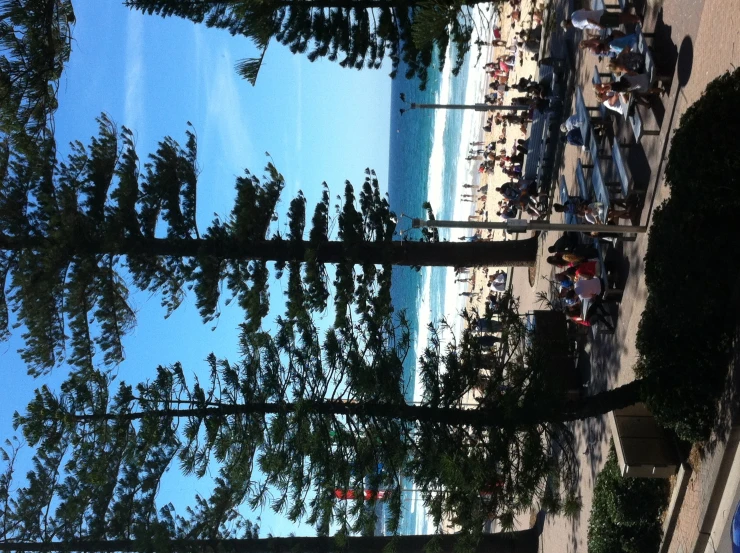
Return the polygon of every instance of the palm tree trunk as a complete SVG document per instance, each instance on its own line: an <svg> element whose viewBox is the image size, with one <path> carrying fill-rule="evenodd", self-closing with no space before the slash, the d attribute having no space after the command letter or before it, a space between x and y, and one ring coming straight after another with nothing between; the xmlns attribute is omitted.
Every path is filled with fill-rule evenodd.
<svg viewBox="0 0 740 553"><path fill-rule="evenodd" d="M418 0L271 0L268 4L276 9L284 7L298 6L321 9L339 8L344 9L400 9L418 6ZM170 8L179 7L194 7L212 5L216 6L229 5L237 6L243 4L250 4L249 0L171 0L167 1L159 0L127 0L123 3L129 7L143 10L154 7ZM491 0L467 0L463 4L470 5L486 2Z"/></svg>
<svg viewBox="0 0 740 553"><path fill-rule="evenodd" d="M211 405L200 407L143 411L123 414L109 413L70 415L70 419L80 423L106 420L133 421L151 417L173 418L188 417L201 418L256 414L263 415L295 412L299 406L317 414L354 417L368 417L378 419L390 419L457 426L469 426L479 428L504 425L513 427L544 423L560 423L584 419L605 414L615 409L626 407L640 401L641 379L629 384L569 403L562 408L549 413L528 407L516 410L501 410L496 405L472 409L426 407L417 405L369 402L354 403L335 401L305 401L300 404L283 402Z"/></svg>
<svg viewBox="0 0 740 553"><path fill-rule="evenodd" d="M425 553L425 547L433 536L421 535L395 536L348 537L346 547L339 547L332 537L299 537L252 539L200 540L177 539L169 542L167 549L173 553L382 553L387 545L393 541L397 551L405 553ZM148 549L146 545L134 540L93 540L89 541L43 542L34 543L26 542L0 542L0 551L36 552L43 553L60 552L101 553L137 553ZM509 533L485 534L481 536L477 547L471 551L475 553L537 553L539 531L533 528ZM459 535L448 534L435 537L435 542L439 544L441 553L453 553L455 545L459 539Z"/></svg>
<svg viewBox="0 0 740 553"><path fill-rule="evenodd" d="M317 262L335 264L350 260L359 264L387 264L411 266L455 266L466 267L486 265L503 266L533 266L536 260L538 243L536 238L521 240L461 243L447 242L432 243L422 242L398 241L387 243L365 242L358 247L339 241L328 241L313 251L310 243L283 240L243 241L239 240L148 238L131 238L120 241L95 240L84 237L71 237L67 243L60 244L44 237L26 237L18 238L0 234L0 249L10 251L63 249L72 257L78 255L139 255L181 257L213 257L223 260L242 260L255 259L280 262L305 261L314 253Z"/></svg>

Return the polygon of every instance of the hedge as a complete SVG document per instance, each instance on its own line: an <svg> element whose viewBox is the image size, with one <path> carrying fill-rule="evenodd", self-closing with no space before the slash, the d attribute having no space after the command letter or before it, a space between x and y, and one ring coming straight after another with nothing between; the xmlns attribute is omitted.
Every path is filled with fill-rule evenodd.
<svg viewBox="0 0 740 553"><path fill-rule="evenodd" d="M621 476L613 443L606 463L596 479L588 530L588 553L648 553L657 552L661 538L661 526L660 517L667 505L668 485L666 481L661 479L640 479Z"/></svg>
<svg viewBox="0 0 740 553"><path fill-rule="evenodd" d="M740 259L740 112L740 69L716 79L709 84L702 97L684 113L673 138L665 175L672 195L654 212L645 261L645 273L648 297L637 335L639 358L635 373L646 381L645 401L660 423L675 430L680 437L690 441L701 441L708 437L716 415L717 400L722 391L727 373L732 333L735 327Z"/></svg>

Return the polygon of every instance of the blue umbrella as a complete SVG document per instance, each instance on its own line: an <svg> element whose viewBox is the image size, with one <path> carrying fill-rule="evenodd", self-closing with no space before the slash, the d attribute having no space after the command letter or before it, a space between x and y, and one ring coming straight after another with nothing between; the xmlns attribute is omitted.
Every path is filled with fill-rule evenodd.
<svg viewBox="0 0 740 553"><path fill-rule="evenodd" d="M732 522L730 534L731 534L732 548L733 553L740 553L740 503L738 503Z"/></svg>

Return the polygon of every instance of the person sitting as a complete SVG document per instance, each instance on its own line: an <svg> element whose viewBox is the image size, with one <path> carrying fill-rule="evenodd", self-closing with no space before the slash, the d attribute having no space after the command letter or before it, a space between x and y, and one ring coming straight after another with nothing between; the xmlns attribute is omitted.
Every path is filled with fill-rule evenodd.
<svg viewBox="0 0 740 553"><path fill-rule="evenodd" d="M606 83L594 84L595 92L604 94L609 92L624 93L630 92L635 95L635 100L648 106L650 102L646 100L646 97L663 95L666 91L659 87L652 87L649 75L645 73L642 74L624 74L616 81Z"/></svg>
<svg viewBox="0 0 740 553"><path fill-rule="evenodd" d="M584 213L584 217L586 221L592 224L600 224L603 219L608 223L618 223L618 219L631 219L634 215L634 206L619 210L609 207L604 215L605 206L599 202L594 202L588 205ZM624 205L621 201L620 205ZM617 204L616 200L614 203Z"/></svg>
<svg viewBox="0 0 740 553"><path fill-rule="evenodd" d="M610 89L602 92L597 89L596 94L599 101L608 109L615 111L621 115L624 115L624 105L618 93Z"/></svg>
<svg viewBox="0 0 740 553"><path fill-rule="evenodd" d="M574 128L567 132L564 138L565 142L569 145L574 145L580 147L585 151L584 138L580 128Z"/></svg>
<svg viewBox="0 0 740 553"><path fill-rule="evenodd" d="M564 204L553 203L553 211L566 214L583 217L586 213L588 208L589 202L577 196L570 197Z"/></svg>
<svg viewBox="0 0 740 553"><path fill-rule="evenodd" d="M617 37L612 35L603 40L596 37L582 40L578 46L582 49L587 50L599 56L610 58L616 58L623 52L630 52L637 46L638 38L636 33Z"/></svg>
<svg viewBox="0 0 740 553"><path fill-rule="evenodd" d="M509 182L499 187L496 187L495 190L504 196L508 200L512 202L519 202L522 195L522 191L513 186Z"/></svg>
<svg viewBox="0 0 740 553"><path fill-rule="evenodd" d="M571 277L576 281L582 278L591 279L596 276L597 266L597 261L594 260L590 261L586 261L584 257L577 256L581 259L578 261L572 261L570 267L564 271L567 275ZM572 260L578 255L572 253L562 254L564 260Z"/></svg>
<svg viewBox="0 0 740 553"><path fill-rule="evenodd" d="M565 271L561 273L556 273L554 277L554 281L560 288L563 294L565 290L572 289L574 285L574 281L568 273Z"/></svg>
<svg viewBox="0 0 740 553"><path fill-rule="evenodd" d="M595 275L590 278L584 275L585 276L579 278L575 281L574 288L575 293L582 299L591 299L600 296L603 290L601 279Z"/></svg>
<svg viewBox="0 0 740 553"><path fill-rule="evenodd" d="M585 314L581 316L582 307L580 304L566 308L566 317L577 324L589 327L596 323L603 324L606 329L610 332L614 332L615 328L607 318L611 316L599 298L595 298L590 304Z"/></svg>
<svg viewBox="0 0 740 553"><path fill-rule="evenodd" d="M496 292L504 292L506 288L506 279L507 279L505 271L498 271L490 276L489 279L488 286Z"/></svg>

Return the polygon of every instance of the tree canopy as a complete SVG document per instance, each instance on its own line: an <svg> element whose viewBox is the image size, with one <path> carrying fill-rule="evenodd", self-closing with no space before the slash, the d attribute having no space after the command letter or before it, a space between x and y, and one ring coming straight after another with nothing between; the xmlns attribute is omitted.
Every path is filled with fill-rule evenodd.
<svg viewBox="0 0 740 553"><path fill-rule="evenodd" d="M233 35L241 35L251 39L261 54L256 58L242 60L237 65L237 71L254 85L269 42L274 40L289 47L292 53L305 54L311 62L321 58L338 62L342 67L380 69L386 58L391 60L391 76L395 77L402 61L407 78L418 78L422 89L426 87L429 70L435 67L441 71L444 66L448 45L454 44L456 53L452 72L456 75L461 68L466 54L474 43L481 52L480 32L475 23L474 12L478 2L427 0L322 0L318 1L272 0L266 2L251 0L126 0L126 5L145 13L163 16L177 16L212 27L226 29ZM481 11L481 18L489 17Z"/></svg>
<svg viewBox="0 0 740 553"><path fill-rule="evenodd" d="M115 391L106 375L72 375L58 395L41 387L24 415L15 415L27 441L42 449L62 435L86 452L100 447L100 437L128 433L171 445L162 462L178 458L184 473L202 477L213 464L228 495L219 495L218 505L235 509L247 500L252 507L268 506L293 521L303 520L315 526L320 535L327 535L332 525L342 535L371 532L375 522L374 502L386 500L390 515L386 525L391 533L397 532L406 477L421 489L438 525L443 515L454 515L472 541L476 539L486 518L498 518L505 527L513 523L515 513L532 505L544 495L548 476L558 476L567 495L574 480L573 453L568 444L569 432L557 410L565 403L545 358L528 345L528 330L516 312L513 299L504 314L503 355L486 353L471 330L445 347L436 333L420 362L425 395L420 405L409 405L402 391L402 364L410 346L403 321L376 328L375 320L359 318L353 325L332 327L323 339L308 320L300 324L283 319L274 337L264 331L241 336L242 359L236 364L210 356L208 377L193 380L187 377L182 366L159 367L155 379L132 386L120 381ZM479 409L458 406L461 396L474 389L482 397ZM352 501L336 501L350 490L372 490L370 497L356 492Z"/></svg>
<svg viewBox="0 0 740 553"><path fill-rule="evenodd" d="M71 51L71 30L75 20L71 0L3 0L0 4L0 123L3 137L2 166L7 167L8 148L21 149L30 155L42 144L48 148L53 140L54 129L53 116L57 106L57 86Z"/></svg>
<svg viewBox="0 0 740 553"><path fill-rule="evenodd" d="M67 159L57 162L54 155L40 164L35 156L7 149L0 194L0 336L10 331L9 311L24 328L22 356L32 374L44 373L65 360L76 366L91 368L98 353L106 365L115 365L124 358L123 337L135 325L135 314L129 303L129 286L158 294L168 314L177 307L191 287L204 322L214 321L222 306L234 301L245 311L244 333L258 330L270 306L268 262L274 262L274 276L288 275L287 319L300 322L329 306L331 282L325 265L334 263L333 306L338 321L348 321L352 305L382 320L390 308L390 277L392 264L419 265L468 265L487 262L532 263L538 250L536 240L464 244L394 241L395 218L373 171L368 169L358 195L347 180L342 203L332 206L326 183L307 230L307 204L301 192L288 203L288 233L277 231L277 207L286 181L270 161L262 180L248 171L236 179L236 200L228 219L215 218L207 228L199 230L196 215L198 174L196 134L187 130L185 146L167 136L141 168L130 129L119 128L104 114L99 119L99 133L88 146L75 142ZM336 240L330 232L336 221Z"/></svg>

